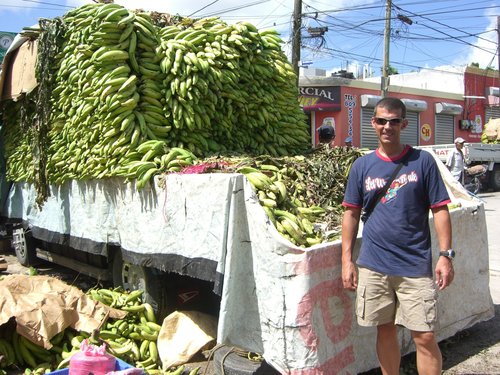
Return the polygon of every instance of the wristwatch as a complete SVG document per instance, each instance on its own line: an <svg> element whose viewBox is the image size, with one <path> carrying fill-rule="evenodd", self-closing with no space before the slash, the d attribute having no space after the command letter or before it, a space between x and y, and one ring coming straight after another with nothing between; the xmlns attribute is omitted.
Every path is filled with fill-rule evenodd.
<svg viewBox="0 0 500 375"><path fill-rule="evenodd" d="M442 256L449 258L451 261L455 256L455 251L451 249L444 251L440 251L439 255Z"/></svg>

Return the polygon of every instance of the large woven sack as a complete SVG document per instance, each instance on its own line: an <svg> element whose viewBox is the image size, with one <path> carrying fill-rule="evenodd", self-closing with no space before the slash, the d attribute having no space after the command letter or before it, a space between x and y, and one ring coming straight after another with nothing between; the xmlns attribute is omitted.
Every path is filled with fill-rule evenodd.
<svg viewBox="0 0 500 375"><path fill-rule="evenodd" d="M485 134L488 141L491 141L500 140L500 118L496 118L498 119L491 119L485 124L484 129L484 134Z"/></svg>

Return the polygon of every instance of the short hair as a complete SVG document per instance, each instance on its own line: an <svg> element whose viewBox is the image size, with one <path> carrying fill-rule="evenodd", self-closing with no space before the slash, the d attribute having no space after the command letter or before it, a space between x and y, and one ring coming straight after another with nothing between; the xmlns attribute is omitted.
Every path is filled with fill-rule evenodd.
<svg viewBox="0 0 500 375"><path fill-rule="evenodd" d="M380 99L375 106L374 111L374 116L376 116L378 107L379 108L384 108L390 111L400 110L402 118L406 118L406 107L404 103L398 98L392 97L385 97L381 99Z"/></svg>
<svg viewBox="0 0 500 375"><path fill-rule="evenodd" d="M335 139L335 129L330 125L324 125L326 124L322 125L318 128L319 141L322 143L327 143Z"/></svg>

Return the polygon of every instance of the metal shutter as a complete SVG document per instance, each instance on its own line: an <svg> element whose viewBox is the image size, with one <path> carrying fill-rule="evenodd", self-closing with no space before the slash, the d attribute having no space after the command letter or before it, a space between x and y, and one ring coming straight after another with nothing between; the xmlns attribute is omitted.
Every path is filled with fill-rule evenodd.
<svg viewBox="0 0 500 375"><path fill-rule="evenodd" d="M361 148L367 148L373 150L378 147L378 138L374 129L371 124L371 119L373 116L374 107L361 107Z"/></svg>
<svg viewBox="0 0 500 375"><path fill-rule="evenodd" d="M493 119L500 118L500 106L489 106L491 107L486 107L485 112L485 123L486 123L491 119Z"/></svg>
<svg viewBox="0 0 500 375"><path fill-rule="evenodd" d="M452 144L454 139L454 115L439 114L435 114L435 135L434 144Z"/></svg>
<svg viewBox="0 0 500 375"><path fill-rule="evenodd" d="M406 117L408 121L408 126L401 131L401 143L410 145L414 146L418 146L419 132L419 112L411 112L407 111L407 115Z"/></svg>

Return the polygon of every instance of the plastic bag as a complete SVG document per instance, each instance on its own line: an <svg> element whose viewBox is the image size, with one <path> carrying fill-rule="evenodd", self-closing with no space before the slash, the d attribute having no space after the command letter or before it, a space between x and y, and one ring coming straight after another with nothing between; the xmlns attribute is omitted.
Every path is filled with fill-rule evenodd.
<svg viewBox="0 0 500 375"><path fill-rule="evenodd" d="M73 355L70 360L69 369L69 375L88 375L90 372L94 375L104 375L115 370L116 358L106 352L106 344L102 344L101 346L93 345L88 343L88 339L85 339L81 344L80 349L81 351Z"/></svg>

